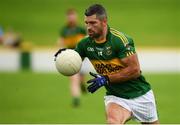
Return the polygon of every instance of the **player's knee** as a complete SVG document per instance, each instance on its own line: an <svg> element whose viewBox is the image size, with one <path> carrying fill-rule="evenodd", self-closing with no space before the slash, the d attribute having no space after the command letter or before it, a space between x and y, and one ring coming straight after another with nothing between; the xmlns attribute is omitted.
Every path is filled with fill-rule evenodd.
<svg viewBox="0 0 180 125"><path fill-rule="evenodd" d="M107 119L107 123L110 124L115 124L119 123L119 120L116 118L112 117L108 117Z"/></svg>
<svg viewBox="0 0 180 125"><path fill-rule="evenodd" d="M112 114L108 114L107 117L107 123L110 124L123 124L124 122L123 118L121 117L117 117L117 116Z"/></svg>

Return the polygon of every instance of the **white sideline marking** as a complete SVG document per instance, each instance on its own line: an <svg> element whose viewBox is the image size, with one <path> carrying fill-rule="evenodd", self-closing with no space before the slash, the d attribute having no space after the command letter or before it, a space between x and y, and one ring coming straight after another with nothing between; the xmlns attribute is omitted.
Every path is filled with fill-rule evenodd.
<svg viewBox="0 0 180 125"><path fill-rule="evenodd" d="M151 50L145 49L147 50L139 50L137 51L140 64L143 72L180 72L180 52L177 48L177 50L161 50ZM32 70L36 72L57 72L55 67L54 60L54 53L57 51L54 49L45 50L47 49L39 50L34 49L36 50L32 51L31 60L32 58L31 64ZM18 71L20 68L20 53L17 51L10 51L4 50L6 51L0 51L0 71ZM88 73L89 71L93 71L94 73L94 69L92 65L87 58L85 60L83 63L82 72Z"/></svg>

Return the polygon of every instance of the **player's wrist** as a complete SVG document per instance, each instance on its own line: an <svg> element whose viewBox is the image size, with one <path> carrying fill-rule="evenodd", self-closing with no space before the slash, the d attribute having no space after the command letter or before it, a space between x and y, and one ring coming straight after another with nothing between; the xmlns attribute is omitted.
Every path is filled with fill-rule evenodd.
<svg viewBox="0 0 180 125"><path fill-rule="evenodd" d="M107 82L105 83L108 85L110 81L109 78L109 76L107 75L103 75Z"/></svg>

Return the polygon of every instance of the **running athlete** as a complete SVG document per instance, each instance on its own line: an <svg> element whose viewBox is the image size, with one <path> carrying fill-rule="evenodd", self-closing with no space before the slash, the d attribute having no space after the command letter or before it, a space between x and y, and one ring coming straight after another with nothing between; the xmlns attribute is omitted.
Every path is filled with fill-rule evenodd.
<svg viewBox="0 0 180 125"><path fill-rule="evenodd" d="M89 92L94 93L100 88L104 86L106 89L106 95L104 98L106 108L107 122L109 124L122 124L126 123L130 119L134 119L138 120L142 124L159 124L157 113L155 100L153 92L149 83L145 79L141 73L140 67L138 59L133 40L131 37L108 26L106 10L103 6L98 4L94 4L87 8L85 12L85 22L88 34L88 36L81 40L77 45L75 50L79 53L82 58L87 57L92 63L98 74L90 73L94 78L88 81L89 86L87 88Z"/></svg>
<svg viewBox="0 0 180 125"><path fill-rule="evenodd" d="M61 29L60 34L60 43L59 43L61 47L65 47L71 49L75 49L76 45L86 34L86 33L85 29L79 26L77 22L78 20L77 21L78 16L76 10L74 9L68 9L66 15L67 20L67 24ZM86 89L84 84L84 79L83 74L78 73L70 77L70 89L72 97L72 104L75 108L76 107L80 105L80 100L81 90L83 91L81 92L86 92Z"/></svg>
<svg viewBox="0 0 180 125"><path fill-rule="evenodd" d="M109 27L107 21L107 16L106 11L104 7L98 4L94 4L88 8L85 12L85 22L87 30L89 36L81 40L77 46L76 51L83 57L88 57L92 63L98 74L90 73L94 78L88 81L89 84L88 89L89 92L93 93L99 89L100 87L105 86L106 90L105 102L107 118L107 122L111 124L115 123L117 124L121 124L125 123L128 119L134 118L138 120L142 123L158 124L158 119L155 101L154 97L153 92L150 85L141 74L140 67L135 49L134 43L132 38L128 36L121 32Z"/></svg>

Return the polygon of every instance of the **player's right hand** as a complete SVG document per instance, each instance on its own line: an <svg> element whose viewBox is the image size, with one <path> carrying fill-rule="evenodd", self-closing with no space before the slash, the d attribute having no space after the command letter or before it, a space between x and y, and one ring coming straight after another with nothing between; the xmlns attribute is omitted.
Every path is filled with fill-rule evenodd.
<svg viewBox="0 0 180 125"><path fill-rule="evenodd" d="M108 76L105 76L97 74L90 72L90 75L94 77L96 77L86 82L88 83L92 83L87 87L89 88L87 88L89 92L93 93L101 87L109 83L109 79Z"/></svg>

